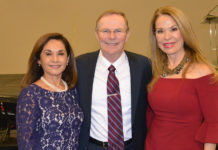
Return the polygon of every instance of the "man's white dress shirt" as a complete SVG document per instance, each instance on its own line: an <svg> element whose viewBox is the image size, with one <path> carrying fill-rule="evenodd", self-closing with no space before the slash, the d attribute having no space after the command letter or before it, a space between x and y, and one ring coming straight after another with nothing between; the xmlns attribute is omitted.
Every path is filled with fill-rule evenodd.
<svg viewBox="0 0 218 150"><path fill-rule="evenodd" d="M108 124L107 103L107 81L108 75L109 73L108 68L111 64L102 54L100 50L100 52L97 61L94 78L93 83L92 97L91 114L91 126L90 135L91 137L103 142L107 142L108 140ZM130 71L128 59L125 53L125 51L120 57L119 59L115 61L112 65L116 68L115 73L117 78L118 78L120 90L121 97L122 113L123 125L124 141L125 141L132 138L131 112L131 92Z"/></svg>

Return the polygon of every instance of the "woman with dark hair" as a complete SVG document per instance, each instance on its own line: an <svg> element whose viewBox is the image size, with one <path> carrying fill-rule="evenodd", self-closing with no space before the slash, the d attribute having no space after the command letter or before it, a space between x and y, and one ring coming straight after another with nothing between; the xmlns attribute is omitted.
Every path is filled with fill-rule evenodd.
<svg viewBox="0 0 218 150"><path fill-rule="evenodd" d="M62 35L58 33L48 33L39 38L34 47L30 56L28 64L28 70L23 80L23 89L18 97L16 118L17 126L17 130L18 148L22 150L67 150L78 149L78 140L81 124L83 120L83 114L78 104L78 96L77 91L75 88L77 80L77 72L75 62L75 60L72 49L67 39Z"/></svg>
<svg viewBox="0 0 218 150"><path fill-rule="evenodd" d="M150 41L151 45L153 78L148 88L149 92L148 97L149 107L147 113L148 132L145 145L145 150L158 150L162 149L171 150L215 150L218 142L218 75L215 69L205 58L202 53L190 23L184 13L175 7L165 6L156 10L151 21L150 34Z"/></svg>

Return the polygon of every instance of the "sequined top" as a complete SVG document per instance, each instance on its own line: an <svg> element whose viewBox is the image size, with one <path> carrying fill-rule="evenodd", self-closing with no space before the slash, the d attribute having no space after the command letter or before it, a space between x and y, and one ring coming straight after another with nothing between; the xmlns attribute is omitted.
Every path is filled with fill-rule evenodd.
<svg viewBox="0 0 218 150"><path fill-rule="evenodd" d="M78 104L78 97L77 90L73 89L63 92L52 92L47 90L40 87L35 84L32 84L27 87L23 89L18 98L17 107L16 119L17 127L17 132L18 148L21 150L78 150L78 139L81 125L84 117L81 109Z"/></svg>

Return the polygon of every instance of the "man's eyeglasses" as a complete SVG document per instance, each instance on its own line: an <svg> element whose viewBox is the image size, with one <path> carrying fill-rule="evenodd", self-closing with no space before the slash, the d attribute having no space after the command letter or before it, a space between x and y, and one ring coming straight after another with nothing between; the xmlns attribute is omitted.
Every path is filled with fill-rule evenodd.
<svg viewBox="0 0 218 150"><path fill-rule="evenodd" d="M111 35L113 33L115 35L121 35L127 32L121 29L116 29L112 31L108 29L102 29L104 30L99 30L97 31L104 35Z"/></svg>

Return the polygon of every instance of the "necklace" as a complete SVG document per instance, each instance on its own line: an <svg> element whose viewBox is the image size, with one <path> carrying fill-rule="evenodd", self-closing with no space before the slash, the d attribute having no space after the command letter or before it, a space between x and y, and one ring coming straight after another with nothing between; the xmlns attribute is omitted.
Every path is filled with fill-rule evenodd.
<svg viewBox="0 0 218 150"><path fill-rule="evenodd" d="M50 84L42 75L40 79L48 86L53 89L57 92L61 92L66 91L68 90L68 86L65 81L64 82L61 78L61 80L63 83L65 87L65 89L64 90L60 89L57 87L51 84Z"/></svg>
<svg viewBox="0 0 218 150"><path fill-rule="evenodd" d="M185 55L180 63L173 69L172 70L168 68L168 64L166 62L163 66L162 75L162 77L166 77L168 75L175 74L179 74L181 70L182 70L184 66L189 60L189 58Z"/></svg>

